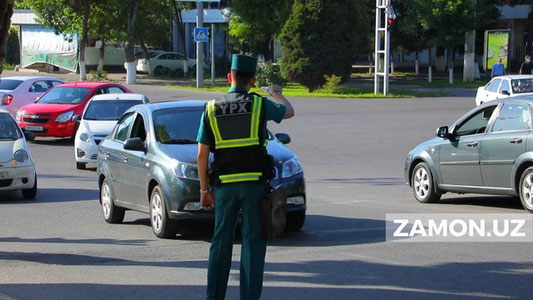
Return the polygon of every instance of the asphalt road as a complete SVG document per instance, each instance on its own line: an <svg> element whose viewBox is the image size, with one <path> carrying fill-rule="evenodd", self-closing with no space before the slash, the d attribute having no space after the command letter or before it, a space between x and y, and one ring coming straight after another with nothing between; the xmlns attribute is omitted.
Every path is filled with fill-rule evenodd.
<svg viewBox="0 0 533 300"><path fill-rule="evenodd" d="M403 184L403 164L407 152L418 143L433 136L437 127L450 124L474 105L474 98L451 98L373 100L327 99L293 99L297 117L269 127L275 132L288 132L293 139L289 147L295 151L303 164L307 182L308 216L303 230L271 243L267 251L263 299L357 299L380 298L410 299L447 298L532 298L533 260L529 256L532 245L525 243L397 243L385 241L385 214L390 213L525 213L517 199L501 197L445 195L440 203L423 205L415 201L409 188ZM205 293L207 258L212 225L204 223L184 223L176 239L160 240L153 235L147 215L128 211L123 225L107 225L101 216L94 170L79 171L75 169L73 145L66 140L38 139L31 147L39 175L38 200L23 201L19 193L0 193L0 299L204 299ZM214 98L217 94L176 91L158 86L138 85L131 89L146 94L153 101ZM238 299L238 280L240 245L236 242L227 299Z"/></svg>

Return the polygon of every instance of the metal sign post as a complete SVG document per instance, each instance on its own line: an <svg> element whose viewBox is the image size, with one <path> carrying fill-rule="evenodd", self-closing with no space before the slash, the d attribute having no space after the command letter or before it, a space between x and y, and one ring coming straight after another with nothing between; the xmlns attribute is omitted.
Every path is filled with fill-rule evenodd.
<svg viewBox="0 0 533 300"><path fill-rule="evenodd" d="M390 32L388 26L388 19L395 19L396 16L391 5L391 0L376 0L375 47L375 61L374 84L374 92L377 96L380 90L380 85L381 77L383 77L383 94L386 95L389 93L389 78L390 56ZM383 59L383 66L380 64Z"/></svg>
<svg viewBox="0 0 533 300"><path fill-rule="evenodd" d="M203 70L204 72L203 65L204 56L203 47L205 40L199 39L196 43L197 46L196 65L197 76L196 81L196 88L203 88L203 81L204 77ZM197 11L197 22L196 27L201 29L203 26L203 2L220 2L220 0L177 0L183 2L195 2L197 3L196 7ZM213 34L211 38L214 38ZM203 31L200 32L203 34ZM195 32L196 33L196 28ZM196 39L196 34L195 36Z"/></svg>

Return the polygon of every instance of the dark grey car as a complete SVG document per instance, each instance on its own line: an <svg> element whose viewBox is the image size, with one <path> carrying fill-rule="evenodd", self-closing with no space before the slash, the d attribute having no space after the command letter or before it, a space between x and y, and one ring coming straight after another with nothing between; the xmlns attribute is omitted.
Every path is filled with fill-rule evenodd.
<svg viewBox="0 0 533 300"><path fill-rule="evenodd" d="M98 151L97 170L100 195L104 219L110 223L121 223L126 209L149 213L153 231L157 237L168 237L175 234L176 226L174 220L183 219L214 219L214 213L202 210L200 204L198 172L196 165L197 147L196 138L205 101L185 101L147 104L136 106L127 111L118 122L111 134L100 143ZM285 185L288 190L288 210L287 223L290 229L299 230L304 225L306 206L305 183L302 168L297 158L283 143L287 143L291 140L287 134L270 135L267 152L275 157L277 176L272 181L273 185Z"/></svg>
<svg viewBox="0 0 533 300"><path fill-rule="evenodd" d="M532 119L533 99L526 97L513 97L507 99L488 102L471 110L449 127L445 126L438 129L436 137L419 145L409 152L405 165L405 181L412 187L415 198L420 202L437 202L445 192L466 193L475 193L519 196L525 209L533 213L533 142Z"/></svg>

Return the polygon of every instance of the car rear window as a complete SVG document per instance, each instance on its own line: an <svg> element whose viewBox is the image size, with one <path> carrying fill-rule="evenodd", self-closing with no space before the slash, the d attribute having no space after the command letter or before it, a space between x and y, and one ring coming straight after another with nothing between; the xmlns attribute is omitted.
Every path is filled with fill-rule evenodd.
<svg viewBox="0 0 533 300"><path fill-rule="evenodd" d="M3 140L15 140L21 138L22 138L22 134L18 126L10 115L9 113L0 113L0 141Z"/></svg>
<svg viewBox="0 0 533 300"><path fill-rule="evenodd" d="M88 120L98 120L105 121L118 120L124 113L127 110L131 107L143 103L141 100L106 100L102 101L91 101L84 114L83 119Z"/></svg>
<svg viewBox="0 0 533 300"><path fill-rule="evenodd" d="M5 79L0 79L0 90L9 90L11 91L17 88L23 81L19 80Z"/></svg>
<svg viewBox="0 0 533 300"><path fill-rule="evenodd" d="M511 81L512 89L513 89L513 93L517 94L520 93L533 93L533 78L530 78L526 79L515 79Z"/></svg>
<svg viewBox="0 0 533 300"><path fill-rule="evenodd" d="M156 138L158 142L165 144L179 144L196 143L196 139L198 132L201 118L203 111L202 107L198 107L196 108L176 108L156 110L153 114L154 122L154 126L156 130Z"/></svg>
<svg viewBox="0 0 533 300"><path fill-rule="evenodd" d="M58 87L53 88L39 99L38 103L57 104L78 104L84 101L87 96L91 90L90 88L72 87Z"/></svg>

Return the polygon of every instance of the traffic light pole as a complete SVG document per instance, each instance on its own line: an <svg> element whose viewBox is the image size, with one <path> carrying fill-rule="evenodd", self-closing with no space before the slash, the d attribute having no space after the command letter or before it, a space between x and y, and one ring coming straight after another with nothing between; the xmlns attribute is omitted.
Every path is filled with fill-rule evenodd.
<svg viewBox="0 0 533 300"><path fill-rule="evenodd" d="M381 76L383 79L383 94L386 95L389 93L389 79L390 57L390 42L389 19L391 20L395 18L394 12L391 5L391 0L376 0L376 15L375 38L375 55L374 90L374 94L378 94L380 91L380 86ZM383 66L380 64L383 59Z"/></svg>

